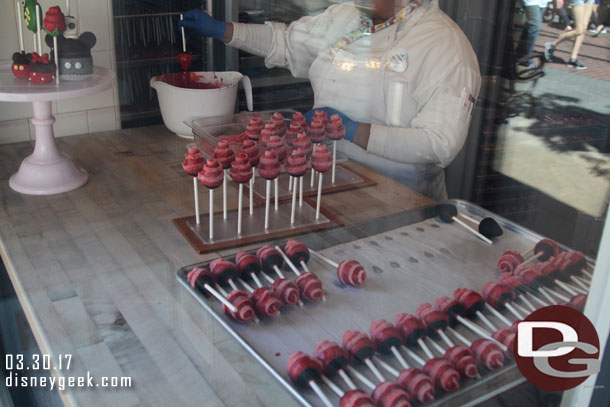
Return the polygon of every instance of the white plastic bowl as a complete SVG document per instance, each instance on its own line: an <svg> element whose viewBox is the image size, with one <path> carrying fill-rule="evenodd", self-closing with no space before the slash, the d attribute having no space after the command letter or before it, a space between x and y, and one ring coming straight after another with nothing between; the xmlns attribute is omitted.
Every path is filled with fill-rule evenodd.
<svg viewBox="0 0 610 407"><path fill-rule="evenodd" d="M191 75L196 77L197 82L214 84L218 83L222 84L219 88L205 89L192 89L175 86L165 82L172 75L182 75L182 73L161 75L151 78L149 85L157 91L160 109L165 126L180 137L193 138L192 129L183 122L191 118L209 117L233 114L240 80L245 90L248 110L253 111L252 92L250 79L238 72L228 72L192 72Z"/></svg>

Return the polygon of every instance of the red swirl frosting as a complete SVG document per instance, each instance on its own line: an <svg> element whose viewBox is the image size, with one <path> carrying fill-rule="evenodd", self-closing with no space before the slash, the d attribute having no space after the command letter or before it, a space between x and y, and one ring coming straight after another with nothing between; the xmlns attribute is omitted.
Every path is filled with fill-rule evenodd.
<svg viewBox="0 0 610 407"><path fill-rule="evenodd" d="M361 361L364 359L369 358L374 354L374 349L372 341L367 334L359 331L346 330L342 337L342 346L348 353L351 359Z"/></svg>
<svg viewBox="0 0 610 407"><path fill-rule="evenodd" d="M284 135L285 142L288 146L292 147L294 146L294 142L297 138L298 134L302 132L304 130L303 129L300 124L296 123L293 122L290 126L286 131L285 136Z"/></svg>
<svg viewBox="0 0 610 407"><path fill-rule="evenodd" d="M433 400L435 395L434 384L431 378L420 370L415 368L409 368L400 372L396 383L404 389L421 404L425 404Z"/></svg>
<svg viewBox="0 0 610 407"><path fill-rule="evenodd" d="M545 279L543 275L539 271L527 266L523 267L520 266L515 269L514 274L522 278L531 288L536 289L545 283Z"/></svg>
<svg viewBox="0 0 610 407"><path fill-rule="evenodd" d="M253 171L247 153L239 153L236 158L231 164L230 175L234 181L242 184L248 182L252 177Z"/></svg>
<svg viewBox="0 0 610 407"><path fill-rule="evenodd" d="M222 167L218 161L214 159L210 159L203 167L202 171L198 174L198 178L201 183L208 188L213 189L219 187L223 182L224 176L224 172Z"/></svg>
<svg viewBox="0 0 610 407"><path fill-rule="evenodd" d="M323 287L322 283L317 276L310 272L305 272L298 276L295 281L299 287L303 298L309 301L319 301L323 299L324 295Z"/></svg>
<svg viewBox="0 0 610 407"><path fill-rule="evenodd" d="M289 376L293 382L299 386L304 388L308 387L309 381L318 380L322 373L321 363L314 358L300 351L298 351L291 354L288 359L287 368Z"/></svg>
<svg viewBox="0 0 610 407"><path fill-rule="evenodd" d="M232 262L228 260L221 258L217 258L211 262L209 266L211 272L215 279L218 284L224 285L228 283L228 281L238 277L238 270L236 265Z"/></svg>
<svg viewBox="0 0 610 407"><path fill-rule="evenodd" d="M299 293L299 288L296 283L290 280L283 278L279 278L274 281L271 287L275 294L281 299L284 304L289 306L293 306L297 304L300 298Z"/></svg>
<svg viewBox="0 0 610 407"><path fill-rule="evenodd" d="M336 114L331 116L331 121L327 125L326 131L326 135L329 139L334 140L339 140L345 138L345 128L339 115Z"/></svg>
<svg viewBox="0 0 610 407"><path fill-rule="evenodd" d="M391 323L385 320L378 320L370 323L370 336L376 351L383 353L387 353L391 352L391 347L399 347L402 342L402 337L398 329Z"/></svg>
<svg viewBox="0 0 610 407"><path fill-rule="evenodd" d="M492 333L492 337L507 347L507 351L508 355L513 356L513 351L514 341L516 336L515 332L509 328L502 328Z"/></svg>
<svg viewBox="0 0 610 407"><path fill-rule="evenodd" d="M256 254L261 264L264 271L268 273L274 273L273 265L279 268L283 265L283 259L279 251L269 245L264 245L263 247L259 248Z"/></svg>
<svg viewBox="0 0 610 407"><path fill-rule="evenodd" d="M326 124L323 122L314 118L311 123L307 128L307 133L311 139L312 143L321 143L324 139L326 135Z"/></svg>
<svg viewBox="0 0 610 407"><path fill-rule="evenodd" d="M422 320L428 329L428 333L431 335L435 335L438 329L445 329L449 323L449 319L447 314L434 308L430 303L423 303L417 308L416 313Z"/></svg>
<svg viewBox="0 0 610 407"><path fill-rule="evenodd" d="M221 165L223 169L227 169L231 167L231 162L235 159L235 155L229 143L225 141L220 141L214 151L214 157Z"/></svg>
<svg viewBox="0 0 610 407"><path fill-rule="evenodd" d="M203 285L207 284L212 286L216 283L212 274L207 268L203 267L194 267L187 275L187 280L192 288L199 286L203 288ZM200 289L200 292L206 296L209 296L210 294L206 289Z"/></svg>
<svg viewBox="0 0 610 407"><path fill-rule="evenodd" d="M299 149L303 151L307 157L310 157L313 152L313 142L312 144L310 137L304 132L300 132L297 136L296 140L294 140L293 145L295 149Z"/></svg>
<svg viewBox="0 0 610 407"><path fill-rule="evenodd" d="M535 264L533 268L541 274L547 281L551 281L556 279L560 277L561 272L560 267L558 267L553 258L549 259L549 260Z"/></svg>
<svg viewBox="0 0 610 407"><path fill-rule="evenodd" d="M294 149L291 154L286 161L285 166L287 172L292 176L296 177L300 177L304 175L307 169L307 158L305 154L299 149Z"/></svg>
<svg viewBox="0 0 610 407"><path fill-rule="evenodd" d="M479 365L484 366L490 370L495 370L503 367L504 363L504 357L501 348L493 341L481 338L474 341L473 342L470 347L474 354Z"/></svg>
<svg viewBox="0 0 610 407"><path fill-rule="evenodd" d="M367 274L363 266L358 262L354 260L345 260L340 262L337 271L337 275L339 280L345 284L353 286L361 286L366 280Z"/></svg>
<svg viewBox="0 0 610 407"><path fill-rule="evenodd" d="M483 296L488 303L493 307L497 309L503 309L506 303L511 301L514 299L514 295L511 289L498 283L490 281L486 283L483 287L482 292Z"/></svg>
<svg viewBox="0 0 610 407"><path fill-rule="evenodd" d="M185 155L185 161L181 164L186 173L190 175L196 175L203 169L204 160L201 153L198 148L193 146L189 148L187 153Z"/></svg>
<svg viewBox="0 0 610 407"><path fill-rule="evenodd" d="M312 120L317 120L323 123L323 124L325 127L328 123L328 117L326 111L322 110L315 110L314 113Z"/></svg>
<svg viewBox="0 0 610 407"><path fill-rule="evenodd" d="M501 273L498 277L499 283L508 288L512 289L515 295L519 295L528 291L528 287L527 284L520 276L506 273Z"/></svg>
<svg viewBox="0 0 610 407"><path fill-rule="evenodd" d="M478 374L478 370L474 356L471 350L468 347L461 345L450 347L445 353L444 358L451 361L460 374L462 378L475 378Z"/></svg>
<svg viewBox="0 0 610 407"><path fill-rule="evenodd" d="M518 252L510 250L506 250L500 258L498 262L498 270L503 273L512 273L516 267L524 261L522 255Z"/></svg>
<svg viewBox="0 0 610 407"><path fill-rule="evenodd" d="M362 391L357 389L355 390L350 390L344 394L340 401L340 407L376 407L375 403L369 395Z"/></svg>
<svg viewBox="0 0 610 407"><path fill-rule="evenodd" d="M313 153L311 160L314 170L323 173L328 171L332 166L332 155L326 146L327 145L319 144Z"/></svg>
<svg viewBox="0 0 610 407"><path fill-rule="evenodd" d="M398 384L387 381L378 384L371 395L376 402L376 407L411 407L409 394L404 391Z"/></svg>
<svg viewBox="0 0 610 407"><path fill-rule="evenodd" d="M478 293L472 290L465 288L457 288L453 293L454 298L463 305L466 309L467 314L472 317L472 316L476 316L476 312L482 310L484 307L485 301L483 297Z"/></svg>
<svg viewBox="0 0 610 407"><path fill-rule="evenodd" d="M582 312L584 309L586 303L587 297L586 295L582 294L575 294L566 305L570 306Z"/></svg>
<svg viewBox="0 0 610 407"><path fill-rule="evenodd" d="M254 304L248 296L247 292L239 290L234 290L228 294L227 299L229 301L237 308L237 312L233 312L227 307L223 303L223 310L225 314L233 319L237 322L242 323L246 323L250 321L255 318Z"/></svg>
<svg viewBox="0 0 610 407"><path fill-rule="evenodd" d="M253 167L256 167L259 163L262 153L256 141L252 140L245 140L242 145L241 152L247 154L250 161Z"/></svg>
<svg viewBox="0 0 610 407"><path fill-rule="evenodd" d="M246 134L249 139L257 141L260 138L261 132L265 125L260 117L254 117L250 119L250 120L246 128Z"/></svg>
<svg viewBox="0 0 610 407"><path fill-rule="evenodd" d="M258 171L261 176L266 179L271 180L276 178L279 176L281 169L281 165L279 161L273 152L266 150L260 160L258 167Z"/></svg>
<svg viewBox="0 0 610 407"><path fill-rule="evenodd" d="M268 287L259 287L250 295L254 303L255 307L257 311L261 316L268 317L272 317L276 316L279 312L280 308L282 304L280 300L274 292Z"/></svg>
<svg viewBox="0 0 610 407"><path fill-rule="evenodd" d="M273 124L275 128L279 130L282 133L284 133L286 129L286 122L284 117L281 113L277 112L274 112L268 123L269 123Z"/></svg>
<svg viewBox="0 0 610 407"><path fill-rule="evenodd" d="M458 322L457 317L466 315L466 308L460 303L456 300L445 296L435 299L434 306L436 309L445 313L448 315L450 324L453 326L457 325Z"/></svg>
<svg viewBox="0 0 610 407"><path fill-rule="evenodd" d="M427 361L422 369L433 381L436 387L448 392L458 390L460 386L459 381L460 376L453 366L451 362L443 358L434 358Z"/></svg>
<svg viewBox="0 0 610 407"><path fill-rule="evenodd" d="M315 357L319 359L323 365L324 370L328 376L333 376L337 370L341 369L348 363L349 355L347 351L333 341L323 340L317 343L314 353Z"/></svg>
<svg viewBox="0 0 610 407"><path fill-rule="evenodd" d="M426 337L426 327L422 321L418 317L414 315L405 313L401 313L396 316L396 325L405 340L405 343L409 346L417 346L418 339Z"/></svg>
<svg viewBox="0 0 610 407"><path fill-rule="evenodd" d="M242 279L249 279L252 273L258 274L261 270L261 266L257 256L253 254L245 252L239 252L235 258L235 262L238 268L239 274Z"/></svg>
<svg viewBox="0 0 610 407"><path fill-rule="evenodd" d="M287 151L286 147L282 138L278 136L271 136L266 147L274 153L280 162L282 162L286 159Z"/></svg>
<svg viewBox="0 0 610 407"><path fill-rule="evenodd" d="M284 251L288 258L295 264L299 264L302 260L305 264L309 261L310 257L310 253L308 247L302 242L298 240L294 239L289 239L286 243L284 247Z"/></svg>
<svg viewBox="0 0 610 407"><path fill-rule="evenodd" d="M292 116L291 123L293 124L297 124L303 128L307 126L307 121L304 115L300 112L295 112Z"/></svg>
<svg viewBox="0 0 610 407"><path fill-rule="evenodd" d="M537 259L540 261L544 261L548 260L551 256L557 256L559 253L559 248L556 242L549 239L542 239L534 246L534 253L537 254L541 252L545 253Z"/></svg>

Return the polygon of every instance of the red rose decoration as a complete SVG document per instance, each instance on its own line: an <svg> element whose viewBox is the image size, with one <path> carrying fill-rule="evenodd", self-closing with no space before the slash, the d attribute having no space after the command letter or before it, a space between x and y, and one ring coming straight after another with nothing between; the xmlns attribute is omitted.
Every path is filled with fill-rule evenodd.
<svg viewBox="0 0 610 407"><path fill-rule="evenodd" d="M59 6L50 7L45 16L43 23L44 28L49 34L53 36L57 36L61 33L65 31L66 28L65 17L61 10Z"/></svg>

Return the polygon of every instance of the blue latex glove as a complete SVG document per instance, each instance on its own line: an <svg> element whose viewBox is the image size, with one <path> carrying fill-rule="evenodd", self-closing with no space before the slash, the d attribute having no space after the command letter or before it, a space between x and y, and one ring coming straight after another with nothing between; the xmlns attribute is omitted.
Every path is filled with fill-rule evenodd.
<svg viewBox="0 0 610 407"><path fill-rule="evenodd" d="M206 13L199 9L192 9L183 13L184 20L179 20L178 23L179 30L182 26L186 29L192 30L203 36L219 39L223 36L226 30L226 23L224 22L218 21L211 17Z"/></svg>
<svg viewBox="0 0 610 407"><path fill-rule="evenodd" d="M345 139L353 143L354 136L359 123L351 119L344 114L337 110L329 107L323 107L319 108L316 108L309 111L304 114L309 124L313 118L315 110L321 110L326 112L329 120L332 115L337 114L341 117L343 124L345 128Z"/></svg>

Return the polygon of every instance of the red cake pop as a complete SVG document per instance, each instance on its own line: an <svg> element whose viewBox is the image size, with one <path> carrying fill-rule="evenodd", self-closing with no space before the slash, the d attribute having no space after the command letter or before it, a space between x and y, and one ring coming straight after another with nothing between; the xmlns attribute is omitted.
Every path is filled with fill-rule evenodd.
<svg viewBox="0 0 610 407"><path fill-rule="evenodd" d="M210 270L216 281L220 285L226 285L233 281L239 274L237 266L232 262L228 260L221 258L217 258L210 263Z"/></svg>
<svg viewBox="0 0 610 407"><path fill-rule="evenodd" d="M498 268L500 272L505 273L512 273L516 267L524 261L522 255L518 252L510 250L506 250L500 258L498 262Z"/></svg>
<svg viewBox="0 0 610 407"><path fill-rule="evenodd" d="M215 282L214 276L212 274L207 268L203 267L194 267L187 275L187 280L192 288L197 288L203 295L208 296L210 295L209 291L204 287L206 284L212 287L214 286Z"/></svg>
<svg viewBox="0 0 610 407"><path fill-rule="evenodd" d="M459 288L454 291L453 295L455 299L463 305L466 309L467 314L470 318L476 316L478 312L482 311L485 307L485 301L483 297L478 293L472 290L465 288Z"/></svg>
<svg viewBox="0 0 610 407"><path fill-rule="evenodd" d="M274 135L268 140L267 148L273 152L276 156L281 163L286 159L287 151L282 138Z"/></svg>
<svg viewBox="0 0 610 407"><path fill-rule="evenodd" d="M543 275L538 271L532 268L528 267L523 267L520 265L515 269L514 274L522 278L527 284L531 288L535 290L539 288L545 283L545 279Z"/></svg>
<svg viewBox="0 0 610 407"><path fill-rule="evenodd" d="M326 172L331 169L332 163L332 154L325 145L320 145L316 147L311 159L313 168L317 171L322 173Z"/></svg>
<svg viewBox="0 0 610 407"><path fill-rule="evenodd" d="M221 185L223 180L224 174L222 167L218 161L214 159L210 159L203 167L202 171L198 174L198 178L201 183L208 188L213 189L217 188Z"/></svg>
<svg viewBox="0 0 610 407"><path fill-rule="evenodd" d="M296 177L300 177L304 175L307 169L307 158L305 154L299 149L294 149L286 162L285 167L287 171L291 176Z"/></svg>
<svg viewBox="0 0 610 407"><path fill-rule="evenodd" d="M281 166L276 156L271 151L266 150L260 160L258 169L260 176L268 180L272 180L278 177L281 170Z"/></svg>
<svg viewBox="0 0 610 407"><path fill-rule="evenodd" d="M472 342L471 349L475 355L477 361L480 366L483 366L490 370L495 370L503 367L504 361L504 357L501 348L494 342L490 340L482 338L479 338Z"/></svg>
<svg viewBox="0 0 610 407"><path fill-rule="evenodd" d="M396 325L405 341L406 345L412 347L418 345L418 340L424 338L426 335L426 327L423 322L419 318L414 315L403 313L396 316Z"/></svg>
<svg viewBox="0 0 610 407"><path fill-rule="evenodd" d="M249 122L246 129L246 136L251 140L258 141L260 137L262 129L264 128L264 123L260 117L252 117Z"/></svg>
<svg viewBox="0 0 610 407"><path fill-rule="evenodd" d="M514 299L514 295L511 289L507 287L497 283L493 282L487 282L483 287L482 293L486 301L492 306L497 309L503 309L506 303Z"/></svg>
<svg viewBox="0 0 610 407"><path fill-rule="evenodd" d="M462 317L466 316L466 309L463 304L454 299L451 299L445 296L438 298L434 301L434 307L438 310L446 314L449 318L449 322L451 326L457 325L459 321L458 322L457 315Z"/></svg>
<svg viewBox="0 0 610 407"><path fill-rule="evenodd" d="M538 261L547 261L550 257L558 255L559 251L559 247L558 247L557 243L549 239L542 239L534 246L534 254L537 255L540 253L544 253L538 257Z"/></svg>
<svg viewBox="0 0 610 407"><path fill-rule="evenodd" d="M404 391L400 386L395 383L385 381L379 384L373 392L372 396L376 403L376 407L411 407L409 394Z"/></svg>
<svg viewBox="0 0 610 407"><path fill-rule="evenodd" d="M283 278L279 278L273 282L271 287L273 291L282 301L285 305L289 306L293 306L297 304L300 300L299 289L298 285L294 282L290 280Z"/></svg>
<svg viewBox="0 0 610 407"><path fill-rule="evenodd" d="M235 262L237 266L239 273L240 278L245 280L249 280L252 274L258 274L261 270L261 266L257 256L253 254L245 252L239 252L235 258Z"/></svg>
<svg viewBox="0 0 610 407"><path fill-rule="evenodd" d="M261 264L263 271L270 274L275 271L274 267L280 268L283 264L283 259L280 253L274 248L269 245L265 245L258 250L256 254Z"/></svg>
<svg viewBox="0 0 610 407"><path fill-rule="evenodd" d="M295 281L299 287L301 292L302 297L310 301L319 301L324 298L324 294L322 282L317 278L317 276L310 272L305 272L296 277Z"/></svg>
<svg viewBox="0 0 610 407"><path fill-rule="evenodd" d="M340 401L340 407L376 407L375 403L371 397L361 390L356 389L348 391L344 394Z"/></svg>
<svg viewBox="0 0 610 407"><path fill-rule="evenodd" d="M513 348L515 336L515 332L509 328L502 328L492 333L492 337L507 347L507 353L512 356L513 352Z"/></svg>
<svg viewBox="0 0 610 407"><path fill-rule="evenodd" d="M255 306L256 311L262 316L267 317L272 317L276 316L279 312L280 308L282 304L281 301L273 291L268 287L260 287L255 289L251 296Z"/></svg>
<svg viewBox="0 0 610 407"><path fill-rule="evenodd" d="M188 151L185 155L185 160L182 164L183 169L190 175L196 176L202 169L204 164L204 160L201 153L198 148L193 146L188 149Z"/></svg>
<svg viewBox="0 0 610 407"><path fill-rule="evenodd" d="M322 363L325 374L330 377L333 377L349 363L349 356L346 350L344 349L335 342L324 340L318 342L315 348L314 354Z"/></svg>
<svg viewBox="0 0 610 407"><path fill-rule="evenodd" d="M293 143L294 148L302 150L308 158L312 155L313 151L313 145L309 137L306 133L302 132L297 135L297 136Z"/></svg>
<svg viewBox="0 0 610 407"><path fill-rule="evenodd" d="M371 321L369 333L376 351L385 354L392 354L392 348L398 349L402 342L402 337L398 329L392 324L384 320Z"/></svg>
<svg viewBox="0 0 610 407"><path fill-rule="evenodd" d="M520 295L529 291L527 283L519 276L506 273L503 273L498 276L498 280L500 284L513 290L515 295Z"/></svg>
<svg viewBox="0 0 610 407"><path fill-rule="evenodd" d="M228 293L227 299L238 309L237 313L232 311L227 307L223 305L223 310L225 314L233 319L237 322L242 323L246 323L252 320L255 316L254 305L252 301L248 296L247 292L239 290L235 290Z"/></svg>
<svg viewBox="0 0 610 407"><path fill-rule="evenodd" d="M289 239L286 243L284 247L284 251L290 260L295 264L301 264L301 262L307 263L310 258L310 252L307 246L302 242L298 240L293 239Z"/></svg>
<svg viewBox="0 0 610 407"><path fill-rule="evenodd" d="M326 136L330 139L336 141L345 138L345 128L343 125L341 117L336 114L331 116L331 121L327 124L326 131Z"/></svg>
<svg viewBox="0 0 610 407"><path fill-rule="evenodd" d="M430 377L425 374L420 370L415 368L409 368L400 372L396 383L404 389L421 404L425 404L433 400L435 395L434 384Z"/></svg>
<svg viewBox="0 0 610 407"><path fill-rule="evenodd" d="M286 123L285 119L282 114L278 112L274 112L269 122L270 123L274 125L276 129L278 129L281 133L282 134L285 132L286 128Z"/></svg>
<svg viewBox="0 0 610 407"><path fill-rule="evenodd" d="M304 130L303 129L300 124L292 122L290 126L286 131L284 138L286 145L290 147L294 147L294 142L297 138L299 133L300 133Z"/></svg>
<svg viewBox="0 0 610 407"><path fill-rule="evenodd" d="M250 162L254 168L255 167L258 166L262 153L258 145L255 141L251 140L245 140L242 145L241 152L247 154Z"/></svg>
<svg viewBox="0 0 610 407"><path fill-rule="evenodd" d="M235 159L235 155L229 143L225 141L220 141L214 151L214 158L219 162L223 169L229 169L231 166L231 162Z"/></svg>
<svg viewBox="0 0 610 407"><path fill-rule="evenodd" d="M366 280L367 274L362 265L358 262L354 260L345 260L338 264L337 275L340 281L345 284L353 286L359 286L363 284Z"/></svg>
<svg viewBox="0 0 610 407"><path fill-rule="evenodd" d="M265 126L261 131L259 142L263 149L267 149L268 148L268 144L272 136L279 136L279 132L278 131L273 124L269 123L265 125Z"/></svg>
<svg viewBox="0 0 610 407"><path fill-rule="evenodd" d="M434 358L427 361L422 369L433 381L436 387L448 392L454 391L460 388L459 381L460 375L454 368L451 362L443 358Z"/></svg>
<svg viewBox="0 0 610 407"><path fill-rule="evenodd" d="M288 359L288 372L291 379L294 383L303 388L307 388L309 386L309 382L319 380L322 374L322 367L319 361L300 351L297 351L290 355Z"/></svg>
<svg viewBox="0 0 610 407"><path fill-rule="evenodd" d="M478 375L478 371L475 358L472 352L468 347L461 345L457 345L448 349L444 355L444 358L452 362L462 378L474 378Z"/></svg>
<svg viewBox="0 0 610 407"><path fill-rule="evenodd" d="M314 112L314 116L312 119L312 121L317 120L323 123L325 127L328 123L328 117L326 111L322 110L315 110Z"/></svg>
<svg viewBox="0 0 610 407"><path fill-rule="evenodd" d="M291 124L297 124L302 127L305 128L307 125L307 121L304 115L300 112L295 112L292 116Z"/></svg>
<svg viewBox="0 0 610 407"><path fill-rule="evenodd" d="M428 330L428 334L433 337L437 335L437 331L446 329L449 323L449 319L447 315L443 312L433 308L430 303L423 303L417 308L416 313L422 320L426 326Z"/></svg>
<svg viewBox="0 0 610 407"><path fill-rule="evenodd" d="M317 144L321 143L324 139L326 135L326 124L319 120L313 119L311 123L307 128L307 134L310 138L312 142Z"/></svg>
<svg viewBox="0 0 610 407"><path fill-rule="evenodd" d="M366 360L371 358L374 354L374 347L370 338L364 332L346 330L342 337L342 346L348 353L352 361L362 363Z"/></svg>
<svg viewBox="0 0 610 407"><path fill-rule="evenodd" d="M247 153L239 153L235 159L231 164L230 174L233 180L238 183L242 184L248 182L252 176L252 167L249 160Z"/></svg>

